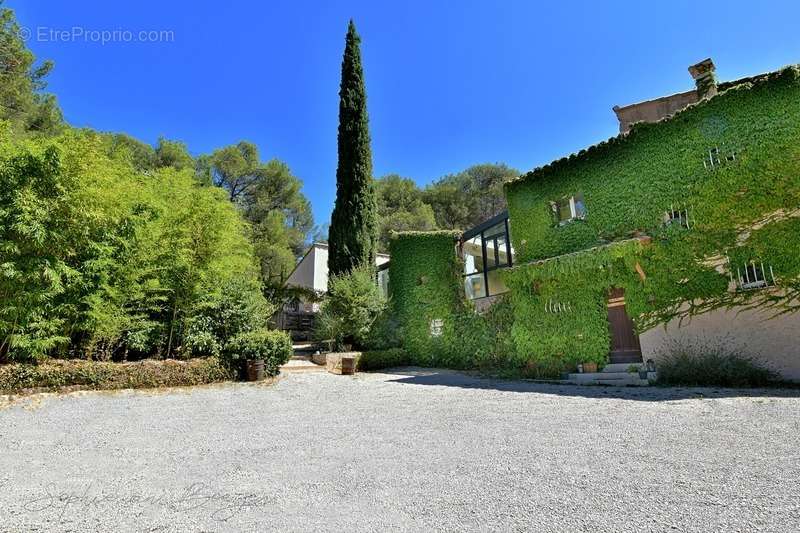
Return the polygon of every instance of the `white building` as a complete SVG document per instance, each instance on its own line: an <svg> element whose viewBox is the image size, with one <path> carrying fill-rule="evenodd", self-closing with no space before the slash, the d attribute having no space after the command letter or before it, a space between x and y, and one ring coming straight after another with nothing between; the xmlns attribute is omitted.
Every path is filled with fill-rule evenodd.
<svg viewBox="0 0 800 533"><path fill-rule="evenodd" d="M286 281L286 285L308 289L320 294L327 292L328 284L328 243L314 243L299 262ZM292 311L299 312L318 312L318 303L310 302L298 302ZM378 253L376 259L376 266L380 267L389 261L389 255Z"/></svg>

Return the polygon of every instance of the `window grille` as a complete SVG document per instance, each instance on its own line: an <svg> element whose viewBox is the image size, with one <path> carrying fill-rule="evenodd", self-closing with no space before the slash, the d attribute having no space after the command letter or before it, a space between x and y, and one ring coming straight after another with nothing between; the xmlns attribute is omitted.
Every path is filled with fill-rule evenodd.
<svg viewBox="0 0 800 533"><path fill-rule="evenodd" d="M442 336L444 323L443 319L432 319L430 323L430 337L438 337Z"/></svg>
<svg viewBox="0 0 800 533"><path fill-rule="evenodd" d="M772 266L765 267L764 262L758 262L753 261L737 267L735 283L738 290L742 291L759 289L774 286L776 283ZM733 276L733 271L730 275Z"/></svg>
<svg viewBox="0 0 800 533"><path fill-rule="evenodd" d="M572 305L568 302L555 302L551 299L545 304L545 312L554 314L559 313L572 312Z"/></svg>
<svg viewBox="0 0 800 533"><path fill-rule="evenodd" d="M675 208L672 204L667 212L664 213L663 222L664 226L678 225L691 230L692 225L692 221L690 221L690 213L688 207L681 207Z"/></svg>
<svg viewBox="0 0 800 533"><path fill-rule="evenodd" d="M714 170L727 163L731 163L737 161L737 152L734 148L726 147L723 142L722 147L716 146L709 148L704 157L703 163L706 170Z"/></svg>

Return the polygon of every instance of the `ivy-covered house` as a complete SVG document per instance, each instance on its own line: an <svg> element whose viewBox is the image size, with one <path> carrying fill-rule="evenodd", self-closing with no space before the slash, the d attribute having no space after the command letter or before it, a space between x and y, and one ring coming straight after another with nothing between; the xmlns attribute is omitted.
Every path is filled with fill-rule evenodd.
<svg viewBox="0 0 800 533"><path fill-rule="evenodd" d="M520 266L508 276L515 316L514 337L519 348L547 357L560 354L586 361L596 360L624 363L655 357L667 337L698 343L703 336L734 345L747 344L749 351L768 359L793 377L800 377L800 355L797 348L799 315L795 314L800 277L800 70L796 67L719 86L715 81L713 63L708 60L689 68L696 81L696 102L668 116L654 116L654 122L625 123L636 107L616 108L624 134L527 174L506 185L514 246ZM660 99L662 110L674 111ZM650 108L651 101L637 105Z"/></svg>
<svg viewBox="0 0 800 533"><path fill-rule="evenodd" d="M586 362L627 364L656 358L668 341L725 343L766 359L787 378L800 379L800 187L800 68L793 66L776 72L718 84L711 60L707 60L689 68L696 85L691 91L614 109L620 122L620 135L528 173L505 185L509 213L453 242L453 235L430 236L451 260L443 271L419 272L419 260L401 272L402 254L420 236L400 235L390 268L390 283L400 317L413 324L419 348L434 353L448 341L474 344L477 358L498 348L484 346L487 326L464 325L463 305L504 291L505 323L488 325L510 344L512 363L542 369L541 374L560 372ZM423 253L436 255L429 241Z"/></svg>

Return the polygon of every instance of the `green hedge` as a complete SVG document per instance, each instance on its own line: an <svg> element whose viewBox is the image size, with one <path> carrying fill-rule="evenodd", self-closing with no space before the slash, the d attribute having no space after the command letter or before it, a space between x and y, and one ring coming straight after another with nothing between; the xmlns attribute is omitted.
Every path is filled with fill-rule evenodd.
<svg viewBox="0 0 800 533"><path fill-rule="evenodd" d="M165 360L149 360L127 363L98 362L81 360L50 360L41 364L10 364L0 365L0 393L14 393L29 389L58 389L64 387L75 387L89 389L109 389L148 388L195 385L225 381L233 378L232 373L216 357L194 359L187 361Z"/></svg>
<svg viewBox="0 0 800 533"><path fill-rule="evenodd" d="M367 351L362 352L358 360L357 371L363 371L378 370L388 368L406 366L412 364L409 356L403 349L395 348L394 349Z"/></svg>

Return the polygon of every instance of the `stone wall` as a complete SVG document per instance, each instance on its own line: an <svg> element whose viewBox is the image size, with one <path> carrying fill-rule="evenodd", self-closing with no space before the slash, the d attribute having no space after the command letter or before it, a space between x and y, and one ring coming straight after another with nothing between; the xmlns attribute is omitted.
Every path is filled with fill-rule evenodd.
<svg viewBox="0 0 800 533"><path fill-rule="evenodd" d="M690 322L685 321L680 327L677 320L655 328L642 334L640 338L644 360L654 359L658 365L659 351L664 345L672 341L701 343L705 340L713 342L724 342L735 348L739 348L742 352L762 360L788 380L800 381L800 349L798 345L800 326L800 314L786 315L773 318L771 313L765 311L737 309L727 310L721 309L708 313L693 317Z"/></svg>
<svg viewBox="0 0 800 533"><path fill-rule="evenodd" d="M622 107L616 105L613 109L620 123L620 133L627 133L632 125L637 122L656 122L677 112L692 104L697 103L700 99L696 90L684 92Z"/></svg>

